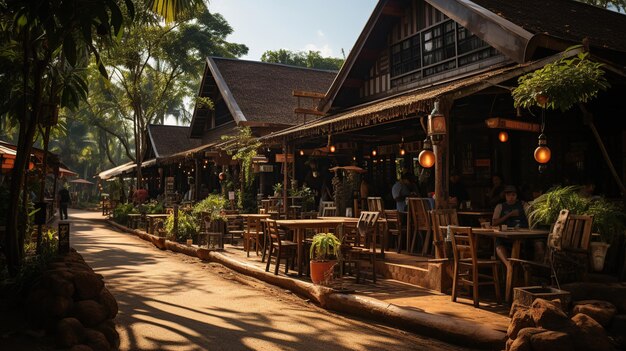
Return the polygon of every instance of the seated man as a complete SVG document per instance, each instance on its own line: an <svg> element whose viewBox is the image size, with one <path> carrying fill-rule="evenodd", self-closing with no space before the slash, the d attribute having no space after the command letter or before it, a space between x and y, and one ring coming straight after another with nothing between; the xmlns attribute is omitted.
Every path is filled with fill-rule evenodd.
<svg viewBox="0 0 626 351"><path fill-rule="evenodd" d="M517 198L517 191L515 187L511 185L504 187L505 201L496 206L493 214L492 225L497 226L504 224L511 228L519 227L528 228L528 222L524 208L525 204ZM504 240L497 238L495 243L496 247L496 254L504 264L508 267L509 264L508 259L510 256L510 244Z"/></svg>

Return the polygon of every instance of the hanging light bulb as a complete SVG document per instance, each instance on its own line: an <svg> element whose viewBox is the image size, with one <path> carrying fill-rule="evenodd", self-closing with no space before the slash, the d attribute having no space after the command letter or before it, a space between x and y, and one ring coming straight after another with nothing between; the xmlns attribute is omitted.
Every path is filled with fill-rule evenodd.
<svg viewBox="0 0 626 351"><path fill-rule="evenodd" d="M336 147L333 145L331 145L330 148L330 152L333 153L336 151Z"/></svg>
<svg viewBox="0 0 626 351"><path fill-rule="evenodd" d="M300 156L304 156L304 150L300 150L299 153Z"/></svg>
<svg viewBox="0 0 626 351"><path fill-rule="evenodd" d="M372 156L376 156L377 155L377 151L374 147L374 149L372 149L371 154Z"/></svg>
<svg viewBox="0 0 626 351"><path fill-rule="evenodd" d="M534 153L534 157L537 162L541 164L545 164L549 162L551 157L551 151L549 147L547 145L547 139L544 133L541 133L538 139L538 146L535 150Z"/></svg>
<svg viewBox="0 0 626 351"><path fill-rule="evenodd" d="M425 139L423 145L423 149L418 156L418 161L421 166L425 168L430 168L434 166L435 162L435 156L432 150L432 145L429 139L427 139L429 138Z"/></svg>
<svg viewBox="0 0 626 351"><path fill-rule="evenodd" d="M330 152L333 153L336 151L336 147L332 144L331 137L330 133L328 136L328 138L327 147Z"/></svg>
<svg viewBox="0 0 626 351"><path fill-rule="evenodd" d="M399 154L402 156L404 156L406 154L406 150L404 148L404 139L402 136L402 140L400 146Z"/></svg>
<svg viewBox="0 0 626 351"><path fill-rule="evenodd" d="M500 131L498 135L498 140L503 143L507 142L509 137L508 133L505 131Z"/></svg>

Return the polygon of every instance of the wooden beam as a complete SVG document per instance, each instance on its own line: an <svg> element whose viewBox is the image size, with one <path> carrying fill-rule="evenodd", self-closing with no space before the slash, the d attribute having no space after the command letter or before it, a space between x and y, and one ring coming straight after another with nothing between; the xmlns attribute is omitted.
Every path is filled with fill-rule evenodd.
<svg viewBox="0 0 626 351"><path fill-rule="evenodd" d="M390 2L384 6L382 10L381 14L385 16L400 17L404 16L404 8L397 3L395 2Z"/></svg>
<svg viewBox="0 0 626 351"><path fill-rule="evenodd" d="M325 114L324 112L310 109L302 108L295 108L294 111L297 114L307 114L311 115L324 116Z"/></svg>
<svg viewBox="0 0 626 351"><path fill-rule="evenodd" d="M359 88L362 86L363 82L363 80L354 78L347 78L344 80L343 87L358 88Z"/></svg>
<svg viewBox="0 0 626 351"><path fill-rule="evenodd" d="M293 96L300 97L304 97L321 99L325 97L325 93L313 92L309 91L293 90L292 93Z"/></svg>

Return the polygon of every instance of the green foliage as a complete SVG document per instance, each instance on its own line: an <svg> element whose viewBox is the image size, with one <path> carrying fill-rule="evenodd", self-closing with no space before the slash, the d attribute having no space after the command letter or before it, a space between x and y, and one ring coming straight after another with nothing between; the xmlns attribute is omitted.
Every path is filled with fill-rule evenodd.
<svg viewBox="0 0 626 351"><path fill-rule="evenodd" d="M580 53L572 58L563 58L540 69L523 76L518 79L519 86L512 91L515 107L529 108L533 106L538 106L544 108L566 110L570 109L573 105L586 102L596 97L600 90L606 90L609 86L602 69L602 64L589 60L588 53ZM538 96L547 96L547 102L543 102Z"/></svg>
<svg viewBox="0 0 626 351"><path fill-rule="evenodd" d="M252 130L248 127L238 127L238 133L234 135L226 135L222 136L222 140L230 142L225 146L225 150L232 158L241 162L241 181L244 185L244 188L249 187L253 181L252 162L253 158L257 155L257 151L262 145L252 133Z"/></svg>
<svg viewBox="0 0 626 351"><path fill-rule="evenodd" d="M294 189L289 190L289 196L301 197L302 211L308 211L313 210L315 205L315 197L314 193L312 189L306 186L302 186L302 187Z"/></svg>
<svg viewBox="0 0 626 351"><path fill-rule="evenodd" d="M255 188L251 183L250 185L244 186L243 193L239 190L236 193L237 202L237 206L242 212L247 213L256 213L258 209L257 203L256 199Z"/></svg>
<svg viewBox="0 0 626 351"><path fill-rule="evenodd" d="M178 232L174 234L174 214L169 215L165 221L165 228L167 232L167 239L179 242L183 242L188 239L192 239L197 235L199 228L194 216L184 211L178 210Z"/></svg>
<svg viewBox="0 0 626 351"><path fill-rule="evenodd" d="M262 62L277 63L310 68L330 70L339 70L343 64L345 60L340 58L322 57L320 51L294 52L283 49L275 51L269 50L263 53L261 59Z"/></svg>
<svg viewBox="0 0 626 351"><path fill-rule="evenodd" d="M617 238L624 233L626 218L623 207L604 198L590 198L580 195L580 187L574 186L553 188L530 203L528 218L530 223L533 227L539 224L546 225L553 225L558 217L560 210L565 209L569 210L570 214L589 215L594 215L592 230L600 234L604 241L611 243Z"/></svg>
<svg viewBox="0 0 626 351"><path fill-rule="evenodd" d="M192 213L195 218L200 218L203 212L209 214L212 221L220 220L225 221L226 219L221 212L225 208L227 204L227 200L220 195L211 194L203 200L197 203L193 208Z"/></svg>
<svg viewBox="0 0 626 351"><path fill-rule="evenodd" d="M134 207L132 203L128 203L124 204L118 204L113 211L113 218L116 222L120 224L125 225L128 223L128 215L132 213L138 213L137 211Z"/></svg>
<svg viewBox="0 0 626 351"><path fill-rule="evenodd" d="M283 184L279 182L280 183L276 183L273 187L274 194L282 194L283 190Z"/></svg>
<svg viewBox="0 0 626 351"><path fill-rule="evenodd" d="M56 230L49 229L42 233L41 252L39 255L34 255L36 243L34 242L26 244L26 251L32 254L28 256L16 278L17 291L24 291L24 288L36 281L36 277L40 276L44 270L58 255L58 240Z"/></svg>
<svg viewBox="0 0 626 351"><path fill-rule="evenodd" d="M330 233L319 233L313 237L311 246L310 251L310 257L315 260L320 261L324 261L336 259L341 259L341 242L334 234Z"/></svg>

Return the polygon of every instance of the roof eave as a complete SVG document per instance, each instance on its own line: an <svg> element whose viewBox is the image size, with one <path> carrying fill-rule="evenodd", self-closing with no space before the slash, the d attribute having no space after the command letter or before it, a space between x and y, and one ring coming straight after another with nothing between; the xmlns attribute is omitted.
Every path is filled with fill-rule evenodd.
<svg viewBox="0 0 626 351"><path fill-rule="evenodd" d="M237 124L247 121L247 120L236 101L235 97L234 97L215 62L210 56L207 60L207 64L214 78L222 96L233 118Z"/></svg>
<svg viewBox="0 0 626 351"><path fill-rule="evenodd" d="M461 25L505 55L518 63L526 62L532 56L532 52L527 52L529 48L529 43L533 38L534 35L523 28L468 0L424 0L428 3Z"/></svg>

